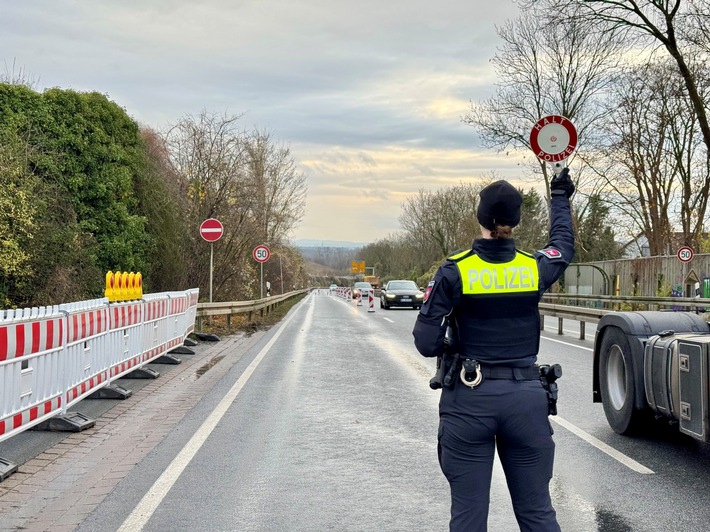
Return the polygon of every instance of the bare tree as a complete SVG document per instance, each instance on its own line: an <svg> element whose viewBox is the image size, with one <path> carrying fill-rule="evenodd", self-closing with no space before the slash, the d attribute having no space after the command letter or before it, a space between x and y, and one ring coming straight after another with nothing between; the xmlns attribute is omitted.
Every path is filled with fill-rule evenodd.
<svg viewBox="0 0 710 532"><path fill-rule="evenodd" d="M227 205L235 191L234 187L244 177L243 170L245 159L245 135L238 128L239 115L218 115L204 111L197 117L187 115L168 131L165 138L175 168L189 182L189 194L197 219L213 217L215 212Z"/></svg>
<svg viewBox="0 0 710 532"><path fill-rule="evenodd" d="M238 128L240 115L217 115L203 111L199 117L186 116L166 133L166 141L174 168L187 181L190 210L189 215L195 236L201 222L208 218L217 218L224 224L224 236L215 244L214 293L216 297L247 298L260 294L256 265L251 256L254 246L263 243L279 246L288 240L288 234L302 218L305 201L305 177L299 172L289 149L275 144L268 133L256 132L249 134ZM201 287L207 287L209 272L209 255L206 251L206 243L196 236L192 244L192 252L201 258L193 275ZM295 278L296 272L289 272L290 278Z"/></svg>
<svg viewBox="0 0 710 532"><path fill-rule="evenodd" d="M624 214L623 218L631 224L630 234L642 233L647 236L652 256L661 254L670 237L671 231L669 209L673 200L675 171L675 166L668 148L669 122L670 116L663 111L663 102L653 94L657 84L652 87L648 84L647 69L631 72L618 86L618 100L611 104L616 107L616 116L609 123L607 130L610 138L615 139L607 153L607 160L612 164L603 173L614 195L616 206Z"/></svg>
<svg viewBox="0 0 710 532"><path fill-rule="evenodd" d="M256 131L248 137L245 146L245 159L247 183L247 193L251 193L256 200L252 206L252 214L258 227L264 232L260 235L264 242L276 244L285 241L290 233L303 217L307 187L305 175L298 171L289 147L276 145L268 133Z"/></svg>
<svg viewBox="0 0 710 532"><path fill-rule="evenodd" d="M689 8L682 21L681 27L685 37L690 45L694 46L697 52L704 54L705 60L710 54L710 4L705 0L688 0Z"/></svg>
<svg viewBox="0 0 710 532"><path fill-rule="evenodd" d="M625 34L630 32L639 37L648 39L650 43L660 44L671 56L683 80L710 158L710 124L708 120L707 99L703 97L693 66L695 61L690 44L707 51L709 37L707 31L707 16L709 11L705 0L550 0L557 11L573 18L610 25L612 31ZM707 195L710 181L703 186L703 193Z"/></svg>
<svg viewBox="0 0 710 532"><path fill-rule="evenodd" d="M4 71L0 75L0 83L7 83L13 85L22 85L34 90L36 90L39 83L39 78L28 72L25 67L18 67L15 58L13 58L11 66L4 62Z"/></svg>
<svg viewBox="0 0 710 532"><path fill-rule="evenodd" d="M198 235L199 226L206 218L218 218L225 227L224 236L214 245L214 283L213 290L215 299L249 297L256 291L251 261L248 261L258 230L251 215L256 201L252 194L247 193L246 156L246 136L238 127L239 115L219 115L203 111L198 117L187 116L182 119L166 133L165 138L174 169L188 182L189 211L186 213L194 235L190 252L199 259L190 278L193 287L196 282L205 294L209 292L209 247Z"/></svg>
<svg viewBox="0 0 710 532"><path fill-rule="evenodd" d="M697 245L707 207L707 196L703 192L703 184L707 179L706 151L682 80L669 63L652 62L640 67L630 68L617 84L617 97L610 102L615 111L614 116L605 129L611 142L605 151L607 167L601 172L612 195L608 198L622 214L622 219L627 221L629 234L643 234L647 237L651 255L667 254L672 241L673 227L677 223L681 226L686 244Z"/></svg>
<svg viewBox="0 0 710 532"><path fill-rule="evenodd" d="M562 21L550 19L548 2L541 2L527 8L520 18L506 23L497 30L504 44L493 59L499 80L495 95L486 101L472 104L470 112L462 118L464 122L477 128L485 146L504 152L517 149L525 152L530 149L529 138L532 127L542 116L559 113L573 121L580 136L580 151L595 146L594 125L608 118L610 109L601 103L616 70L615 58L618 51L618 40L613 36L599 37L591 25L578 18L569 18ZM530 164L530 169L545 180L549 204L549 182L551 178L545 163L535 158Z"/></svg>
<svg viewBox="0 0 710 532"><path fill-rule="evenodd" d="M433 262L439 261L458 249L468 248L478 228L476 213L478 202L478 194L482 188L481 184L461 184L455 187L443 188L435 192L420 190L418 194L407 199L403 205L399 220L404 232L419 251L421 271L427 270Z"/></svg>
<svg viewBox="0 0 710 532"><path fill-rule="evenodd" d="M357 258L376 268L376 274L384 280L408 278L414 280L419 280L423 273L434 266L438 266L441 262L441 257L438 251L426 250L421 247L420 239L415 237L410 232L400 231L368 245L358 251Z"/></svg>

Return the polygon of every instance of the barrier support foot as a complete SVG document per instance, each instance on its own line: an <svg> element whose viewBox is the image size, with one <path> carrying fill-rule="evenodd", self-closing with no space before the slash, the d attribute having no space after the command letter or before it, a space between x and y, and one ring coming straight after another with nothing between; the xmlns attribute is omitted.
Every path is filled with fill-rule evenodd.
<svg viewBox="0 0 710 532"><path fill-rule="evenodd" d="M126 376L127 378L138 379L155 379L159 377L160 373L150 368L141 367L135 370L130 373Z"/></svg>
<svg viewBox="0 0 710 532"><path fill-rule="evenodd" d="M193 347L198 345L198 343L192 339L190 338L186 338L184 341L184 345L186 346Z"/></svg>
<svg viewBox="0 0 710 532"><path fill-rule="evenodd" d="M169 353L176 354L194 355L195 351L185 346L179 346L169 351Z"/></svg>
<svg viewBox="0 0 710 532"><path fill-rule="evenodd" d="M13 474L18 471L18 466L12 462L4 458L0 457L0 482L1 482Z"/></svg>
<svg viewBox="0 0 710 532"><path fill-rule="evenodd" d="M134 392L119 385L112 384L112 385L107 386L100 389L88 396L89 399L121 399L121 400L129 398Z"/></svg>
<svg viewBox="0 0 710 532"><path fill-rule="evenodd" d="M92 427L95 425L95 420L91 419L84 415L78 412L71 412L63 416L57 416L49 419L34 426L30 430L58 431L63 432L79 432Z"/></svg>
<svg viewBox="0 0 710 532"><path fill-rule="evenodd" d="M166 353L153 361L154 363L163 364L174 365L178 365L182 363L182 360L176 357L169 353ZM177 352L173 350L171 353Z"/></svg>
<svg viewBox="0 0 710 532"><path fill-rule="evenodd" d="M215 342L220 340L219 336L209 333L201 333L197 332L199 333L195 333L196 337L200 340L205 341Z"/></svg>

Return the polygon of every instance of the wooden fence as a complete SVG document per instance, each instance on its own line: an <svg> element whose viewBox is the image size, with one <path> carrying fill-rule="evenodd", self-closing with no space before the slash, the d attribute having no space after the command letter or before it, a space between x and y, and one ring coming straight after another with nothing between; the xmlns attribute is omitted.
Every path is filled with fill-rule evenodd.
<svg viewBox="0 0 710 532"><path fill-rule="evenodd" d="M684 264L675 256L642 257L611 261L603 261L570 265L565 272L564 279L565 293L630 296L651 296L662 295L669 296L673 293L687 297L696 296L696 282L702 296L710 297L710 254L696 254L690 262Z"/></svg>

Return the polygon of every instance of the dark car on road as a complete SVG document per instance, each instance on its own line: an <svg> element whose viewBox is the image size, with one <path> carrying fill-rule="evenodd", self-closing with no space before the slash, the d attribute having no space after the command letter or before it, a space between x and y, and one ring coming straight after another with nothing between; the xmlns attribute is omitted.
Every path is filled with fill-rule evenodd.
<svg viewBox="0 0 710 532"><path fill-rule="evenodd" d="M414 281L408 280L393 280L388 282L381 290L380 295L380 307L386 310L392 307L410 307L415 309L419 309L423 302L424 293L419 289Z"/></svg>

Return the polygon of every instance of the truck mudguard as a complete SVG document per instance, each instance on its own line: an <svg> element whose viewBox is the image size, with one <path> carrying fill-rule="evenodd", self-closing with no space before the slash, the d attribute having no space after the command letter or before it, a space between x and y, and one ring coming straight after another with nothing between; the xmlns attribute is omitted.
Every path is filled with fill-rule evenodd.
<svg viewBox="0 0 710 532"><path fill-rule="evenodd" d="M601 318L597 326L594 348L593 373L593 403L602 402L599 383L599 351L605 331L610 327L618 327L627 337L632 351L635 386L635 404L637 408L643 408L646 403L644 388L643 365L644 348L646 341L649 337L664 331L706 333L710 332L710 326L697 314L690 312L656 311L639 311L637 312L615 312L607 314Z"/></svg>

